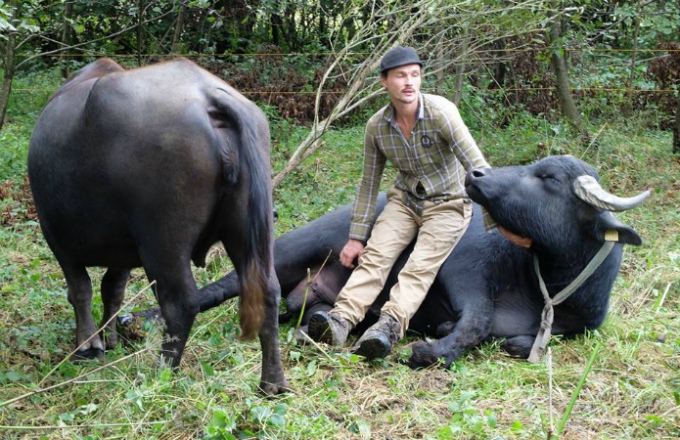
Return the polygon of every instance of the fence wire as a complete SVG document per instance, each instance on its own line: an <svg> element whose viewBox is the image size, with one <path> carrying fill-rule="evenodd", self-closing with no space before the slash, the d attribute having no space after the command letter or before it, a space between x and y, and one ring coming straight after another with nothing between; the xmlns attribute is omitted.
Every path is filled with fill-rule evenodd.
<svg viewBox="0 0 680 440"><path fill-rule="evenodd" d="M232 54L199 54L195 53L159 54L154 53L134 54L111 54L79 52L81 53L70 53L48 54L41 56L56 58L91 58L108 57L113 59L162 58L184 57L189 58L249 58L286 57L304 56L312 58L334 56L334 52L298 53L254 53ZM680 90L674 89L651 89L612 87L573 87L568 90L572 92L609 92L673 94L677 94ZM594 48L590 49L574 48L562 48L564 52L596 53L680 53L680 49L616 49ZM347 92L343 90L304 91L294 90L238 90L245 95L263 94L278 95L314 95L318 93L324 95L342 95ZM503 87L486 91L491 92L496 91L505 92L557 91L556 87ZM527 49L504 48L502 49L489 49L475 50L474 54L513 53L528 52ZM53 93L55 90L32 88L13 88L11 92L26 93ZM368 56L369 52L352 52L347 56ZM19 58L35 57L36 54L25 53L14 55ZM548 51L544 48L530 51Z"/></svg>

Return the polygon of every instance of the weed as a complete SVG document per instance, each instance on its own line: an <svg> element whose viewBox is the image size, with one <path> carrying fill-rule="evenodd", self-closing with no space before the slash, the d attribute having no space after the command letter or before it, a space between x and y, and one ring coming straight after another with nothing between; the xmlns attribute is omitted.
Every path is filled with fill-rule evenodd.
<svg viewBox="0 0 680 440"><path fill-rule="evenodd" d="M306 439L420 438L425 439L474 438L547 438L550 417L563 418L561 439L600 439L677 438L680 434L680 233L678 162L670 154L670 134L637 125L636 121L597 123L591 110L592 133L598 133L597 146L583 147L562 125L517 111L504 131L478 122L472 131L492 166L531 162L546 155L568 153L585 159L599 170L605 187L624 196L652 188L652 200L643 206L616 216L636 229L644 239L643 247L627 247L611 299L609 316L600 330L570 339L552 339L552 393L546 364L531 364L505 356L496 341L463 354L447 371L439 367L413 371L398 362L398 356L370 364L342 349L297 342L292 324L281 325L280 344L286 374L294 389L292 394L267 398L258 394L261 354L258 343L239 343L236 300L198 316L178 375L156 365L163 329L149 324L145 340L127 343L107 352L104 364L61 362L73 348L74 317L60 269L35 224L19 221L0 228L0 438L98 439L103 438ZM362 126L331 130L325 139L326 146L286 179L274 192L279 215L278 236L353 200L362 165ZM45 96L14 103L9 123L1 133L0 178L16 194L25 176L25 154L31 127ZM268 110L272 123L274 171L281 168L307 129L288 122ZM217 279L233 268L224 251L216 246L209 254L206 268L194 268L195 278L201 286ZM148 284L142 270L136 269L128 288L128 300ZM156 304L152 294L146 292L127 305L125 311L145 309ZM0 202L0 207L26 207L13 196ZM104 271L92 268L91 275L96 287ZM95 291L94 312L101 316L99 293ZM390 168L382 183L385 189L395 175Z"/></svg>

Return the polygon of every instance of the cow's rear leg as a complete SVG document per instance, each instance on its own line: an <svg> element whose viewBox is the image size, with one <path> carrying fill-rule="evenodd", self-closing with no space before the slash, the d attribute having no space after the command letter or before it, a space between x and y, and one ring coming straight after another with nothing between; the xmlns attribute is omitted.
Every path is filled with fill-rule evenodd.
<svg viewBox="0 0 680 440"><path fill-rule="evenodd" d="M175 369L179 366L188 337L199 309L197 298L198 291L191 271L189 261L166 264L167 260L152 258L143 258L145 270L150 281L156 281L156 289L157 297L166 328L161 350L161 356L169 362L171 367Z"/></svg>
<svg viewBox="0 0 680 440"><path fill-rule="evenodd" d="M278 328L278 317L281 292L280 285L274 271L268 277L267 287L264 298L264 322L258 334L262 351L262 372L259 386L263 393L271 395L289 391L290 387L285 378L280 356ZM223 278L200 289L198 301L201 313L222 303L224 300L238 296L240 291L240 285L238 276L236 272L232 272ZM236 261L235 265L240 264L240 260L237 252L232 251L232 261Z"/></svg>
<svg viewBox="0 0 680 440"><path fill-rule="evenodd" d="M130 269L123 269L109 268L102 279L101 290L104 311L102 321L100 327L104 327L100 336L106 343L106 347L110 349L114 348L118 341L118 336L116 326L116 320L110 319L117 314L120 309L124 298L125 288L130 277ZM110 323L106 324L109 319Z"/></svg>
<svg viewBox="0 0 680 440"><path fill-rule="evenodd" d="M273 270L268 279L268 285L264 300L264 311L265 315L263 324L259 332L260 343L262 351L262 367L261 380L259 386L263 393L270 395L277 394L290 391L290 386L285 378L283 368L280 357L278 326L278 319L280 296L280 285Z"/></svg>
<svg viewBox="0 0 680 440"><path fill-rule="evenodd" d="M103 357L105 348L103 343L97 331L92 314L92 286L90 278L85 267L79 267L69 266L62 263L64 274L68 288L68 300L74 309L76 322L76 347L79 347L74 356L76 360L99 358Z"/></svg>
<svg viewBox="0 0 680 440"><path fill-rule="evenodd" d="M455 326L452 332L443 338L430 343L422 341L417 342L411 345L412 353L408 362L409 367L416 368L429 366L441 361L444 367L448 368L452 362L456 360L464 350L478 345L487 338L490 330L491 321L489 313L465 312Z"/></svg>

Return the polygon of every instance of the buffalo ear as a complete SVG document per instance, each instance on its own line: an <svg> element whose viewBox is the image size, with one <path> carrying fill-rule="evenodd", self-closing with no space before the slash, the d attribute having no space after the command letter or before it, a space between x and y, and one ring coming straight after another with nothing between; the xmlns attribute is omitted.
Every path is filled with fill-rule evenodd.
<svg viewBox="0 0 680 440"><path fill-rule="evenodd" d="M598 240L605 241L616 241L623 244L635 245L638 246L642 244L642 239L634 229L623 224L610 213L608 212L603 212L596 224L596 228L595 232Z"/></svg>

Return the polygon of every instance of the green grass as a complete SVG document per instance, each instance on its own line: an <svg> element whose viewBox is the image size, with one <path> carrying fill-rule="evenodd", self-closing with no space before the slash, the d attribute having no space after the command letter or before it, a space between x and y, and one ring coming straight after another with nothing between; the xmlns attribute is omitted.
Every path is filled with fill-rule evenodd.
<svg viewBox="0 0 680 440"><path fill-rule="evenodd" d="M670 134L621 125L592 126L597 142L589 147L579 145L564 128L536 119L522 118L505 130L483 126L474 133L492 165L497 166L530 162L544 155L568 153L585 159L601 172L605 187L626 196L651 188L654 196L642 207L617 216L643 236L644 246L626 248L620 276L615 283L609 316L602 328L572 340L552 339L549 362L531 364L505 356L495 342L466 353L446 371L437 367L413 372L392 358L369 365L343 350L297 345L290 324L280 330L281 356L294 393L268 398L257 393L260 370L259 344L239 342L236 303L227 303L198 317L178 375L156 366L161 334L152 327L146 340L108 351L105 364L61 362L73 348L74 316L66 298L63 278L35 223L24 219L2 225L0 238L0 438L92 439L109 438L149 439L230 438L327 439L412 438L435 439L480 438L526 439L547 438L552 425L556 430L565 412L563 439L668 439L680 436L680 183L680 163L670 155ZM276 227L278 235L351 201L361 168L362 127L335 129L325 138L326 146L276 188L275 199L280 217ZM9 188L17 188L25 176L26 146L36 111L22 100L2 135L0 183L10 179ZM273 120L275 170L279 169L305 133L305 128ZM199 284L209 283L231 269L223 251L215 248L210 254L207 268L194 270ZM144 293L126 306L126 311L154 305L152 294ZM135 270L127 299L147 286L141 271ZM20 210L26 202L12 197L0 201L0 206ZM101 315L101 302L96 294L93 310L98 320ZM102 270L91 270L95 285L101 280ZM600 347L586 376L585 369L596 347ZM388 185L394 172L389 171L384 184Z"/></svg>

